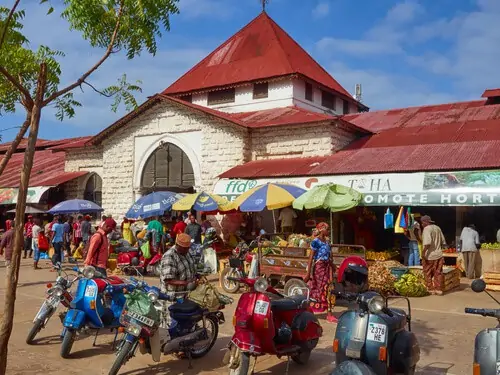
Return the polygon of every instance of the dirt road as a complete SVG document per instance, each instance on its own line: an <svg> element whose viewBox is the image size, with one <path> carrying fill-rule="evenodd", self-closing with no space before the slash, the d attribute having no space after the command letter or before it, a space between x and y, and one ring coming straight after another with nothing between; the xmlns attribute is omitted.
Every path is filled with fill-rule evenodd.
<svg viewBox="0 0 500 375"><path fill-rule="evenodd" d="M14 330L9 346L8 374L13 375L50 373L54 375L93 374L107 374L115 357L111 349L114 334L104 333L97 338L97 347L92 347L93 337L80 337L74 344L71 358L66 360L59 357L61 323L57 317L53 317L46 328L39 335L35 345L29 346L25 344L26 335L31 326L33 318L42 303L47 283L55 280L55 274L48 271L48 264L44 264L45 269L34 272L31 268L31 263L23 259L17 296ZM442 297L432 296L412 300L413 316L413 328L418 338L421 348L421 357L417 374L435 374L464 375L472 373L472 360L474 337L479 330L497 325L493 319L467 315L463 313L465 306L489 308L494 308L496 304L484 294L479 295L472 292L465 282L460 290ZM208 356L194 362L193 369L188 369L187 361L177 359L171 356L164 357L160 364L154 364L150 357L138 355L126 364L122 371L124 375L223 374L227 371L220 365L225 348L232 333L231 318L236 304L225 309L227 323L222 326L217 344ZM325 332L307 367L301 367L293 363L290 364L289 375L297 375L306 370L311 373L328 375L334 366L334 358L331 347L336 325L326 323L323 319ZM258 359L256 370L257 374L285 374L286 362L269 356ZM3 307L4 283L0 282L0 301ZM5 270L2 263L0 270L0 279L4 280ZM148 282L157 283L153 278Z"/></svg>

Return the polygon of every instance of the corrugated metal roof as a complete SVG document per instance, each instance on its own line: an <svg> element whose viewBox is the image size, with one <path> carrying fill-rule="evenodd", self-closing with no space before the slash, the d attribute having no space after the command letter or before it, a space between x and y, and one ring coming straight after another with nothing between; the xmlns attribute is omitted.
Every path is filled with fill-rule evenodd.
<svg viewBox="0 0 500 375"><path fill-rule="evenodd" d="M86 174L89 173L84 171L74 172L64 172L65 162L65 155L62 153L54 153L49 150L35 151L34 161L29 186L55 186ZM20 172L24 163L24 153L17 153L12 156L3 173L0 177L0 188L11 187L18 187L20 180Z"/></svg>
<svg viewBox="0 0 500 375"><path fill-rule="evenodd" d="M220 87L297 74L304 76L336 92L349 101L359 103L292 38L264 12L263 12L248 24L226 41L164 91L163 94L178 94L206 90Z"/></svg>
<svg viewBox="0 0 500 375"><path fill-rule="evenodd" d="M380 132L389 129L399 127L413 127L434 126L442 124L459 123L482 120L500 120L500 105L485 105L485 100L454 103L397 109L387 110L346 115L342 117L345 120L373 132Z"/></svg>
<svg viewBox="0 0 500 375"><path fill-rule="evenodd" d="M500 97L500 88L496 88L498 89L489 89L485 90L481 97L485 98Z"/></svg>
<svg viewBox="0 0 500 375"><path fill-rule="evenodd" d="M89 145L89 141L94 137L90 136L85 136L87 137L82 137L71 139L65 140L67 141L63 143L52 147L47 148L50 150L57 151L62 151L76 148L80 148L85 147Z"/></svg>
<svg viewBox="0 0 500 375"><path fill-rule="evenodd" d="M252 161L242 165L233 168L225 172L218 177L222 178L247 178L270 177L283 177L307 175L310 170L321 163L326 160L326 157L308 157L306 158L298 158L276 159Z"/></svg>
<svg viewBox="0 0 500 375"><path fill-rule="evenodd" d="M74 144L80 142L86 142L93 137L81 137L71 138L56 140L52 140L38 139L36 143L36 149L39 150L52 148L51 149L61 148L65 145L69 145ZM9 149L12 143L13 142L8 142L0 144L0 154L6 153ZM17 152L25 150L27 146L28 138L23 138L17 148Z"/></svg>
<svg viewBox="0 0 500 375"><path fill-rule="evenodd" d="M271 126L288 125L335 120L337 117L306 110L295 106L289 107L277 108L250 112L232 113L229 117L237 119L245 123L249 127L254 128L258 128Z"/></svg>

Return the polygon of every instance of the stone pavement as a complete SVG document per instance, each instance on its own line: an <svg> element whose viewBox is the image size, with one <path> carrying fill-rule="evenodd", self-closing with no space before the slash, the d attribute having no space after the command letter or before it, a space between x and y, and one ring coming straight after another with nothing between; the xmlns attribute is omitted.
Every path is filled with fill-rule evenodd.
<svg viewBox="0 0 500 375"><path fill-rule="evenodd" d="M50 373L54 375L99 374L107 374L115 358L111 348L114 335L108 333L98 336L97 347L92 347L93 337L80 337L74 344L71 358L65 360L59 357L61 323L57 317L53 317L46 328L39 335L35 345L29 346L24 343L33 318L42 303L47 283L54 281L56 274L49 272L48 264L43 264L44 269L36 272L31 269L31 262L23 260L18 288L14 328L9 347L8 375ZM495 308L495 303L485 294L476 294L471 291L464 279L461 289L442 297L434 296L412 299L413 327L421 347L421 357L417 374L444 375L464 375L472 373L472 361L474 338L477 332L482 329L496 326L494 319L463 314L464 307ZM122 370L122 374L130 375L223 374L228 371L220 366L225 347L232 334L231 319L236 303L224 310L227 323L221 327L218 343L205 358L193 362L193 369L189 370L187 361L168 356L163 358L161 363L155 365L150 357L139 355L128 362ZM336 325L328 324L323 319L324 334L307 367L301 367L291 362L289 375L297 375L306 370L316 374L327 374L334 368L334 358L331 347ZM258 359L256 370L257 374L285 374L286 361L268 356ZM5 267L0 266L0 303L3 308ZM155 279L150 279L150 283L155 283ZM339 313L344 308L338 307ZM402 306L400 301L395 305Z"/></svg>

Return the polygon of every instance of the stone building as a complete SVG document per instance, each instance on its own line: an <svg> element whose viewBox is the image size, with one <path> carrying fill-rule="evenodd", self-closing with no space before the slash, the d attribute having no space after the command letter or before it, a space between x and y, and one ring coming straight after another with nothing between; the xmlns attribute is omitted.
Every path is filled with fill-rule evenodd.
<svg viewBox="0 0 500 375"><path fill-rule="evenodd" d="M102 185L102 205L106 211L116 217L123 215L137 198L153 189L186 192L203 189L212 192L219 175L231 168L255 160L330 155L359 137L371 133L342 119L338 116L368 110L366 106L356 100L284 31L264 11L161 93L152 96L136 110L128 114L87 141L73 144L66 148L66 172L86 171L90 174L71 182L73 187L67 189L67 198L82 197L90 177L96 180L95 185Z"/></svg>

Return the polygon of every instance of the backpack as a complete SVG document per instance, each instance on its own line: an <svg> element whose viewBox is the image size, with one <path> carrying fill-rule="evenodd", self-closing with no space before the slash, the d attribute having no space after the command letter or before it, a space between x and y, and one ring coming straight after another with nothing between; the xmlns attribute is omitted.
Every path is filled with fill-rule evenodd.
<svg viewBox="0 0 500 375"><path fill-rule="evenodd" d="M49 250L50 246L48 238L47 238L43 232L40 232L38 236L38 247L41 252L45 252Z"/></svg>

